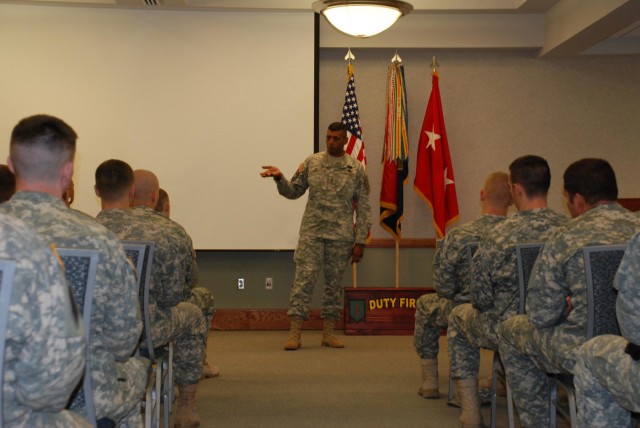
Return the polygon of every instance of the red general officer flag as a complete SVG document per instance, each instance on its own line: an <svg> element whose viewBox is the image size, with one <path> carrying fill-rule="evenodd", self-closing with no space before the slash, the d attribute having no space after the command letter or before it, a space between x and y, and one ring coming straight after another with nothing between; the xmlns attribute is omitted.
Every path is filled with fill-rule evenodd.
<svg viewBox="0 0 640 428"><path fill-rule="evenodd" d="M446 232L446 226L458 219L459 213L454 177L446 133L439 88L439 78L438 73L434 72L432 78L432 89L420 135L416 164L416 173L414 181L414 189L430 206L433 212L434 224L438 237L443 237Z"/></svg>

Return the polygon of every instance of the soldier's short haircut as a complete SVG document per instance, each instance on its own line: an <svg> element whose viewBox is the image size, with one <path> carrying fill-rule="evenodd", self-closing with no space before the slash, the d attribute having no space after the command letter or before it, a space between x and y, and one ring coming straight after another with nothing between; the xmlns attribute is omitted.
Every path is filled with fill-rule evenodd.
<svg viewBox="0 0 640 428"><path fill-rule="evenodd" d="M16 176L25 180L46 181L57 179L61 167L68 161L73 161L76 147L77 134L69 125L59 118L47 115L35 115L23 119L15 126L12 132L10 142L10 155Z"/></svg>
<svg viewBox="0 0 640 428"><path fill-rule="evenodd" d="M328 130L333 131L343 131L346 135L347 129L347 128L345 124L341 122L333 122L328 126Z"/></svg>
<svg viewBox="0 0 640 428"><path fill-rule="evenodd" d="M96 170L95 177L96 188L102 198L108 201L112 201L118 199L124 195L134 183L134 174L132 168L124 161L115 159L111 159L101 163Z"/></svg>
<svg viewBox="0 0 640 428"><path fill-rule="evenodd" d="M7 165L0 165L0 203L9 200L15 192L16 184L14 175L11 171Z"/></svg>
<svg viewBox="0 0 640 428"><path fill-rule="evenodd" d="M510 179L513 184L519 184L523 187L525 192L528 197L533 197L546 196L550 187L551 177L550 169L546 160L541 157L533 155L527 155L518 158L511 163L509 167L510 175Z"/></svg>
<svg viewBox="0 0 640 428"><path fill-rule="evenodd" d="M571 199L578 193L583 196L585 200L588 204L592 205L599 201L613 201L617 200L618 193L617 182L614 170L606 160L594 158L585 158L572 163L565 171L563 177L565 190Z"/></svg>

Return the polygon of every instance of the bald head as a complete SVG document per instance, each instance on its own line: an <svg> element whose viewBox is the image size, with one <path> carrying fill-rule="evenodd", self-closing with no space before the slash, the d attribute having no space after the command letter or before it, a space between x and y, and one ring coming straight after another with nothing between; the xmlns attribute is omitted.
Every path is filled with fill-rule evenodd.
<svg viewBox="0 0 640 428"><path fill-rule="evenodd" d="M481 199L487 208L491 209L495 213L496 209L500 215L504 215L512 203L509 181L509 175L504 172L494 172L487 176L481 195Z"/></svg>
<svg viewBox="0 0 640 428"><path fill-rule="evenodd" d="M147 170L134 170L135 188L134 198L132 206L136 206L143 205L155 209L159 194L159 181L155 174Z"/></svg>

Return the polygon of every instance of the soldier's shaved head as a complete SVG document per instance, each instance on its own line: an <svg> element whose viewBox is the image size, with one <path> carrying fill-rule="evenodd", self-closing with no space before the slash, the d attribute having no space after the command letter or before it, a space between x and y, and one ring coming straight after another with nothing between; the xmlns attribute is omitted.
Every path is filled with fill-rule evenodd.
<svg viewBox="0 0 640 428"><path fill-rule="evenodd" d="M133 206L144 205L155 209L159 194L159 181L156 175L152 172L147 170L140 169L134 171L135 187L134 199L132 204Z"/></svg>

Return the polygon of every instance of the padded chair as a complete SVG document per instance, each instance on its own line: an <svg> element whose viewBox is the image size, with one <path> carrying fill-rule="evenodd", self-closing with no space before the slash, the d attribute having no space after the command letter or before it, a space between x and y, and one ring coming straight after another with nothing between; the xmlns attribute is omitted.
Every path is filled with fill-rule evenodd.
<svg viewBox="0 0 640 428"><path fill-rule="evenodd" d="M90 364L91 314L96 277L96 271L99 258L99 251L90 249L78 249L58 248L57 250L64 264L66 278L71 288L77 306L81 312L87 341L86 362L82 384L73 394L69 405L70 409L85 406L87 420L96 428L97 424L92 389Z"/></svg>
<svg viewBox="0 0 640 428"><path fill-rule="evenodd" d="M7 332L12 290L16 264L14 260L4 259L0 259L0 428L4 427L3 418L3 409L4 405L3 398L4 372L4 363L5 347Z"/></svg>
<svg viewBox="0 0 640 428"><path fill-rule="evenodd" d="M540 242L534 243L520 243L515 246L518 275L519 297L518 314L524 314L527 294L527 289L533 268L544 243ZM492 399L491 408L491 428L496 428L497 408L497 390L498 378L501 377L506 386L508 418L509 428L515 428L515 417L512 392L504 376L504 370L501 371L502 363L498 352L494 352L494 356L492 366L492 386L491 395Z"/></svg>
<svg viewBox="0 0 640 428"><path fill-rule="evenodd" d="M168 343L167 352L161 352L160 348L154 347L151 332L151 321L149 311L150 288L154 249L154 243L145 241L122 241L122 242L126 254L132 261L136 269L141 310L143 316L144 336L145 345L143 351L151 360L153 368L146 387L145 404L145 427L158 426L160 419L161 402L164 402L163 413L163 424L165 428L169 427L169 418L173 396L173 342Z"/></svg>
<svg viewBox="0 0 640 428"><path fill-rule="evenodd" d="M473 256L478 249L479 243L477 242L471 242L466 245L466 252L468 264L471 268L471 263ZM448 401L452 401L454 398L454 381L450 373L449 382L449 392ZM470 273L471 275L471 270Z"/></svg>
<svg viewBox="0 0 640 428"><path fill-rule="evenodd" d="M606 334L620 335L616 314L616 304L617 292L613 286L613 282L627 245L601 245L599 246L590 246L583 248L583 253L586 282L588 319L587 323L586 340L599 335ZM550 413L550 428L556 428L556 415L559 411L564 417L570 420L571 427L575 428L577 419L576 414L575 389L573 383L573 374L555 374L551 376ZM558 387L565 388L569 402L565 404L558 401Z"/></svg>

